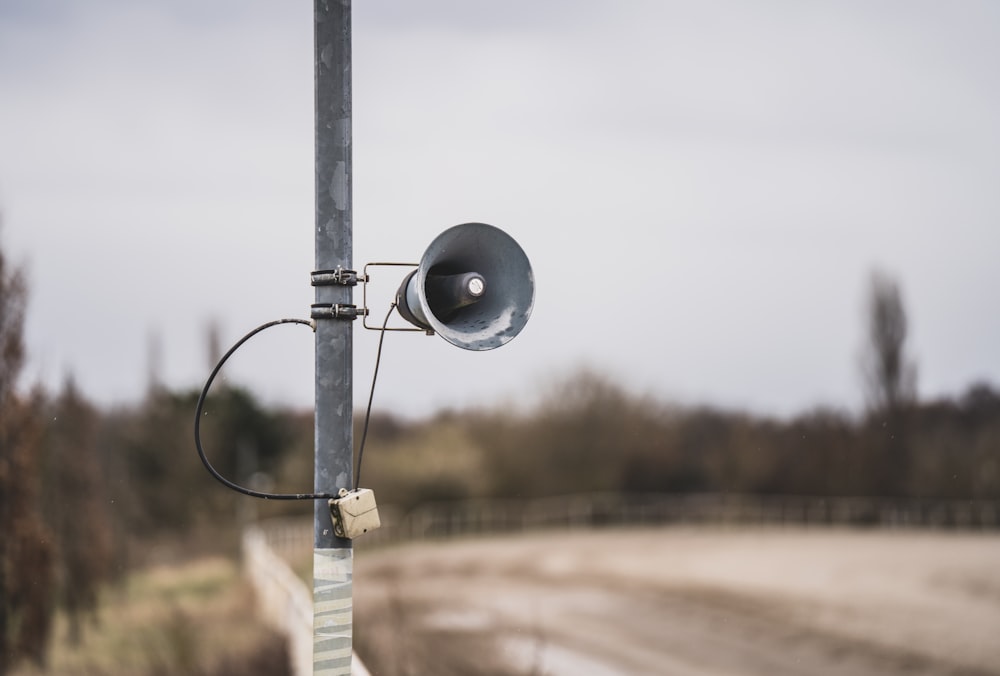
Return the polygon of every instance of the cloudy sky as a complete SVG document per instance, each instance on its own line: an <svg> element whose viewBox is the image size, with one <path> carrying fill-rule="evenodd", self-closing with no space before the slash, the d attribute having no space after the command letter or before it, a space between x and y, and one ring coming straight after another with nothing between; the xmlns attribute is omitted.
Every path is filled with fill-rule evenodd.
<svg viewBox="0 0 1000 676"><path fill-rule="evenodd" d="M922 397L959 393L976 379L1000 384L1000 8L996 1L832 0L803 3L790 0L510 0L362 0L354 7L354 261L414 261L439 231L467 220L493 223L520 240L534 267L538 293L532 319L520 336L502 349L474 354L417 333L387 336L376 406L415 416L443 407L528 398L584 365L667 401L707 402L784 416L819 404L858 410L864 400L858 366L867 280L877 267L902 285ZM100 404L124 403L144 392L152 365L170 387L199 387L207 373L207 326L217 321L224 344L271 318L307 316L313 297L313 95L312 3L253 0L0 0L0 208L3 245L29 272L31 295L27 333L31 357L25 379L57 386L68 372ZM307 329L291 325L264 334L235 357L229 374L268 401L308 406L312 398L312 339ZM378 335L355 326L356 403L365 398ZM381 318L399 279L391 269L369 291L372 314Z"/></svg>

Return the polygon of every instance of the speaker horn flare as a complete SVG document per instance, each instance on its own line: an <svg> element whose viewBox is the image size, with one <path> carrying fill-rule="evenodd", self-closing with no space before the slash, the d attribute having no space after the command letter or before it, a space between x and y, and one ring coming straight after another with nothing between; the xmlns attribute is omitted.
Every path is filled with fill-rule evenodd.
<svg viewBox="0 0 1000 676"><path fill-rule="evenodd" d="M508 342L522 330L531 313L534 297L534 282L532 270L526 255L514 239L498 228L484 223L468 223L452 227L440 234L426 250L417 269L404 279L395 297L399 312L409 322L428 331L435 332L450 343L464 349L480 351L496 348Z"/></svg>

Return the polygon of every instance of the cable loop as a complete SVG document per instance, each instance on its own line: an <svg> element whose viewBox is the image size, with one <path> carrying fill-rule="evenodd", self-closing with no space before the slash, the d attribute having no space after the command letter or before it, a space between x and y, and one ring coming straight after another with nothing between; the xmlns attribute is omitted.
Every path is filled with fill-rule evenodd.
<svg viewBox="0 0 1000 676"><path fill-rule="evenodd" d="M328 499L336 496L329 493L269 493L257 491L241 486L224 477L213 467L208 459L202 446L200 434L200 426L205 402L210 388L215 378L226 362L238 349L252 337L268 328L282 324L303 324L315 329L313 321L301 319L281 319L266 323L249 332L226 352L210 374L199 397L195 411L194 430L195 444L201 461L212 476L225 486L237 492L256 498L276 500L305 500Z"/></svg>
<svg viewBox="0 0 1000 676"><path fill-rule="evenodd" d="M230 357L245 343L255 335L276 325L293 323L307 325L315 330L314 321L301 319L281 319L266 323L250 331L226 352L211 372L200 394L195 411L194 432L195 443L198 454L203 464L212 476L225 486L239 493L252 497L275 500L313 500L334 498L338 495L327 493L265 493L241 486L223 476L210 464L201 442L200 427L205 401L216 376ZM357 466L354 483L354 489L358 489L361 473L361 465L369 427L373 400L380 362L384 338L388 321L397 304L392 303L384 320L378 346L370 393L366 410L362 436L357 457Z"/></svg>

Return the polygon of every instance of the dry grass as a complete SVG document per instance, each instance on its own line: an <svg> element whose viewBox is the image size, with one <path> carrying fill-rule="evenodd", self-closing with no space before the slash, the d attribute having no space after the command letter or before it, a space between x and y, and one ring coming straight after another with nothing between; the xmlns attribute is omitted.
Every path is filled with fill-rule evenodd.
<svg viewBox="0 0 1000 676"><path fill-rule="evenodd" d="M86 622L82 644L74 647L68 642L68 623L62 615L57 618L48 663L44 672L27 665L14 672L15 676L34 676L41 673L106 676L178 674L204 675L230 673L287 673L287 655L284 641L256 619L252 592L234 563L223 558L207 558L179 565L154 567L132 575L123 586L106 592L97 615Z"/></svg>

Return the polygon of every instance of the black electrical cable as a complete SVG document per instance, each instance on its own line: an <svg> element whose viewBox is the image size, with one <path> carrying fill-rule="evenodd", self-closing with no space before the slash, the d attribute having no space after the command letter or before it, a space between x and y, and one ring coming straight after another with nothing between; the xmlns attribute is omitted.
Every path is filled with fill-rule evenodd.
<svg viewBox="0 0 1000 676"><path fill-rule="evenodd" d="M196 449L203 464L212 476L228 488L248 496L276 500L304 500L329 499L337 496L327 493L303 493L293 494L260 492L239 485L222 476L210 463L201 443L200 426L205 402L210 388L219 372L227 361L244 343L257 334L271 327L282 324L301 324L313 327L312 321L300 319L281 319L266 323L252 330L244 336L226 352L211 372L198 399L195 412L194 431ZM358 489L361 473L361 466L370 420L374 394L380 363L383 343L388 321L397 304L392 303L384 320L378 345L371 387L364 421L362 437L359 447L354 489Z"/></svg>
<svg viewBox="0 0 1000 676"><path fill-rule="evenodd" d="M354 485L354 489L357 490L360 484L361 469L364 449L369 427L373 399L379 368L382 350L383 342L386 332L387 323L394 309L396 309L396 302L390 304L389 310L384 319L378 344L374 369L371 387L365 415L362 436L359 447Z"/></svg>
<svg viewBox="0 0 1000 676"><path fill-rule="evenodd" d="M298 494L270 493L259 492L236 484L222 476L210 463L201 444L200 431L200 425L206 398L210 388L216 376L231 355L248 340L265 329L282 324L301 324L313 327L313 323L309 320L297 319L281 319L266 323L249 332L227 351L212 371L199 397L196 408L194 426L194 434L197 451L204 465L211 475L224 485L233 490L252 497L276 500L302 500L329 499L336 496L328 493L302 493Z"/></svg>

